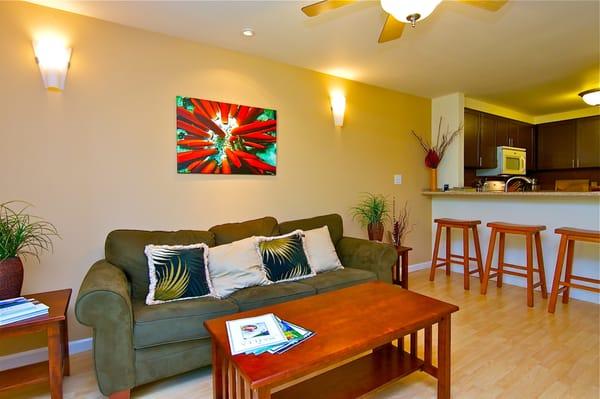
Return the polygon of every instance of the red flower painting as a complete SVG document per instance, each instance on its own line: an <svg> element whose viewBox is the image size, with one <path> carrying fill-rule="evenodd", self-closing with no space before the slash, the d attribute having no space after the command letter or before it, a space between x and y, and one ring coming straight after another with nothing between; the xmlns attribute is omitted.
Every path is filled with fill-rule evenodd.
<svg viewBox="0 0 600 399"><path fill-rule="evenodd" d="M177 96L177 168L179 173L224 174L241 174L274 175L276 171L277 134L276 125L276 110Z"/></svg>

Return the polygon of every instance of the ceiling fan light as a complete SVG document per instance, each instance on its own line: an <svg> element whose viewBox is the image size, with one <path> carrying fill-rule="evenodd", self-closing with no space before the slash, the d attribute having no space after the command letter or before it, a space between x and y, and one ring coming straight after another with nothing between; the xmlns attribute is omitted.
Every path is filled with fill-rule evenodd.
<svg viewBox="0 0 600 399"><path fill-rule="evenodd" d="M587 90L578 94L580 95L578 96L582 97L583 101L589 105L596 106L600 105L600 88L595 89Z"/></svg>
<svg viewBox="0 0 600 399"><path fill-rule="evenodd" d="M398 21L406 23L413 23L418 19L419 21L424 19L430 15L441 2L443 0L381 0L381 6L387 13L392 15Z"/></svg>

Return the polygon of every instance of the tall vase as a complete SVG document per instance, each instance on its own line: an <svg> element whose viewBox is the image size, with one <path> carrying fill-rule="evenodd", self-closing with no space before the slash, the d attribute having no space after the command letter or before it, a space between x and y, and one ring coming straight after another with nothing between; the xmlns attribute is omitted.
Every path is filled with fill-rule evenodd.
<svg viewBox="0 0 600 399"><path fill-rule="evenodd" d="M430 190L433 191L437 191L437 169L435 168L430 168Z"/></svg>

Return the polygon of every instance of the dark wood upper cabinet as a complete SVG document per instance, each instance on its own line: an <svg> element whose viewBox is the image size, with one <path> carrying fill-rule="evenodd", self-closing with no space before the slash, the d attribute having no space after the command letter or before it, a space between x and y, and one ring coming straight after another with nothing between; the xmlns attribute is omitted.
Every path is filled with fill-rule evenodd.
<svg viewBox="0 0 600 399"><path fill-rule="evenodd" d="M511 121L511 141L513 147L522 148L526 149L526 166L527 170L531 170L535 169L535 161L536 157L535 150L535 135L534 126L526 123L515 121Z"/></svg>
<svg viewBox="0 0 600 399"><path fill-rule="evenodd" d="M495 138L496 146L513 146L512 142L514 137L512 136L513 132L511 128L511 120L505 118L499 117L495 117L496 121L496 134Z"/></svg>
<svg viewBox="0 0 600 399"><path fill-rule="evenodd" d="M479 135L480 113L465 108L464 113L464 166L468 168L475 168L479 167L478 145Z"/></svg>
<svg viewBox="0 0 600 399"><path fill-rule="evenodd" d="M542 170L561 169L574 168L576 165L576 133L577 125L576 120L569 120L565 121L555 122L538 125L537 160L537 167Z"/></svg>
<svg viewBox="0 0 600 399"><path fill-rule="evenodd" d="M577 168L596 167L600 167L600 116L595 116L593 117L581 118L576 120L576 160L575 165Z"/></svg>
<svg viewBox="0 0 600 399"><path fill-rule="evenodd" d="M484 168L494 168L497 166L496 153L496 138L497 118L492 115L482 113L480 117L479 144L479 167Z"/></svg>

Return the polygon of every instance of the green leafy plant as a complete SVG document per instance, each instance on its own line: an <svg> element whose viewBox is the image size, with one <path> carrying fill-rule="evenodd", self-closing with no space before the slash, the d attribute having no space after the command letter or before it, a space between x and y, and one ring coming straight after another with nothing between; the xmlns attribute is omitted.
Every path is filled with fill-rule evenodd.
<svg viewBox="0 0 600 399"><path fill-rule="evenodd" d="M26 212L32 205L22 201L10 201L0 204L0 261L10 258L20 256L31 256L39 260L40 254L44 251L49 251L53 250L52 237L59 237L58 233L54 225L38 217L30 215Z"/></svg>
<svg viewBox="0 0 600 399"><path fill-rule="evenodd" d="M351 208L352 213L355 220L357 219L364 227L370 224L374 225L380 223L382 223L389 218L389 204L387 198L380 194L364 193L363 197L356 206Z"/></svg>

